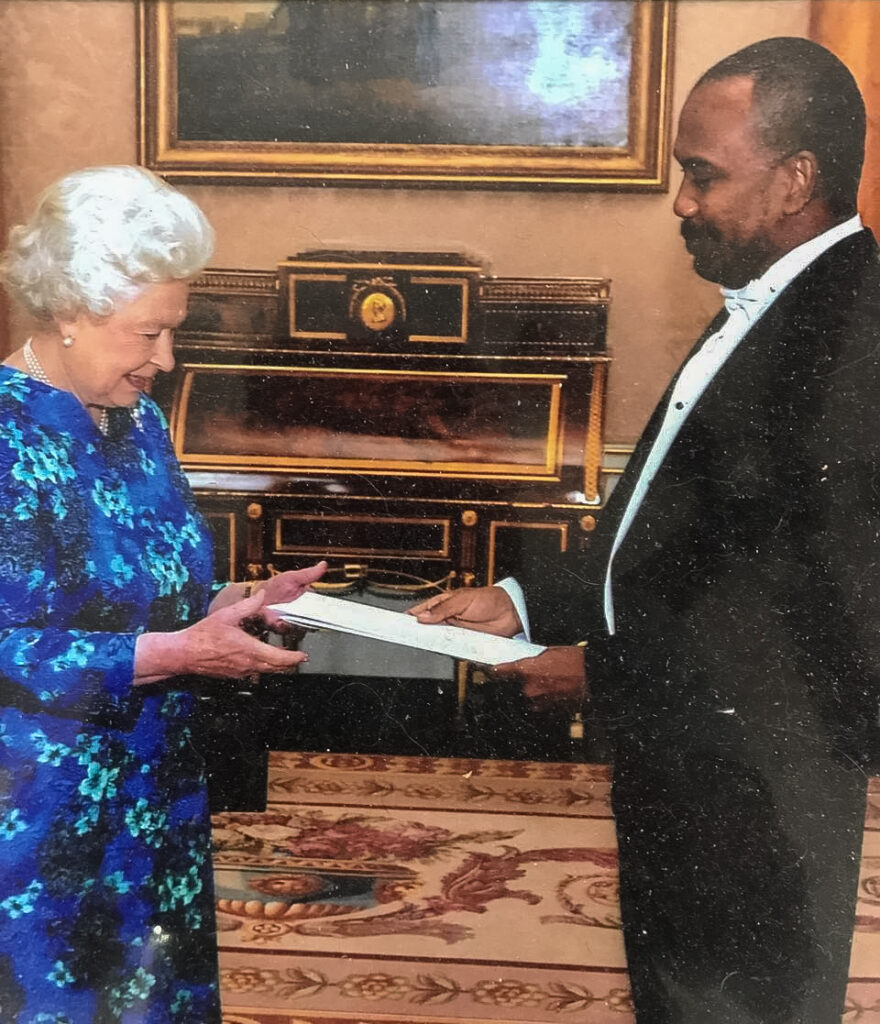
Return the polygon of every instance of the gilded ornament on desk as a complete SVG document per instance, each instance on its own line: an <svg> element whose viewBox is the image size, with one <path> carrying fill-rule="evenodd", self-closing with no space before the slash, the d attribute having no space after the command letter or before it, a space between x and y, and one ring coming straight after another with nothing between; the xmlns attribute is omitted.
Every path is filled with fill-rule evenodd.
<svg viewBox="0 0 880 1024"><path fill-rule="evenodd" d="M357 280L353 283L349 303L349 316L351 320L357 322L371 332L378 333L389 329L397 320L404 321L406 317L406 301L391 277L375 277L367 279Z"/></svg>

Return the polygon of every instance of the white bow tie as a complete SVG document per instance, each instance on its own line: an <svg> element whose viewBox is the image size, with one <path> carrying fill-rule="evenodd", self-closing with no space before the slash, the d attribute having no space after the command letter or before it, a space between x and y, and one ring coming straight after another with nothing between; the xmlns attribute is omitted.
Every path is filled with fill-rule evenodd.
<svg viewBox="0 0 880 1024"><path fill-rule="evenodd" d="M775 290L760 279L751 281L740 289L721 288L725 306L729 314L733 315L737 311L744 312L749 321L753 321L772 296Z"/></svg>

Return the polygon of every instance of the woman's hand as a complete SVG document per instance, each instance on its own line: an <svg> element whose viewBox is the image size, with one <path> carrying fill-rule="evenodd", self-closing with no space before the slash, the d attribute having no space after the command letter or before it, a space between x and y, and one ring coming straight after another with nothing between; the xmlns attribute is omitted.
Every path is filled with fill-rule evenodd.
<svg viewBox="0 0 880 1024"><path fill-rule="evenodd" d="M415 616L420 622L432 624L444 623L503 636L514 636L523 629L512 600L504 589L497 587L469 588L465 587L441 593L408 609L408 614Z"/></svg>
<svg viewBox="0 0 880 1024"><path fill-rule="evenodd" d="M323 560L304 569L279 573L267 579L250 584L251 594L261 593L265 598L258 614L263 628L279 632L289 632L289 624L280 619L277 614L268 610L268 605L293 601L309 589L311 585L323 576L327 568L327 562ZM242 600L248 584L242 583L230 583L219 592L209 607L209 616Z"/></svg>
<svg viewBox="0 0 880 1024"><path fill-rule="evenodd" d="M294 601L311 588L311 585L323 576L327 568L327 562L323 560L302 570L293 570L276 574L265 580L254 584L253 592L264 596L264 606L261 614L264 627L279 633L302 634L302 630L284 621L266 606Z"/></svg>
<svg viewBox="0 0 880 1024"><path fill-rule="evenodd" d="M254 584L253 593L259 592L265 595L264 603L268 605L293 601L310 588L312 584L323 576L327 568L327 562L323 560L307 568L279 573Z"/></svg>
<svg viewBox="0 0 880 1024"><path fill-rule="evenodd" d="M215 611L190 627L172 633L147 633L138 637L135 654L135 685L153 683L172 676L190 674L213 677L245 678L254 674L286 671L309 658L304 652L292 651L264 643L242 629L242 623L260 615L266 594L262 591Z"/></svg>

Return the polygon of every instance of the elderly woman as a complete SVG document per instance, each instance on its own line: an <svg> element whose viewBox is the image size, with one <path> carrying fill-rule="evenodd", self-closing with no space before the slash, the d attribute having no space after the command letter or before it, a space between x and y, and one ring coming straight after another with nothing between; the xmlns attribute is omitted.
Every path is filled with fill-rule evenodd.
<svg viewBox="0 0 880 1024"><path fill-rule="evenodd" d="M291 668L305 655L261 642L240 627L273 601L291 600L323 573L324 565L277 576L249 596L243 584L214 587L210 539L169 443L164 417L148 396L155 375L173 368L172 337L186 314L188 283L212 254L213 232L197 206L154 176L135 167L108 167L71 174L45 192L30 222L13 230L2 268L9 289L34 315L38 328L0 367L0 1020L22 1024L136 1022L207 1024L219 1021L207 802L201 766L190 741L189 722L194 702L180 675L233 677Z"/></svg>

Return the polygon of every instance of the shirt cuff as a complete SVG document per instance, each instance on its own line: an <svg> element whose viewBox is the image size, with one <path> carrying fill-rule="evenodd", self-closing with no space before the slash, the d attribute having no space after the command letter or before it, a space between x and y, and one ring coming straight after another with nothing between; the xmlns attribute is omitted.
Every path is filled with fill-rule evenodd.
<svg viewBox="0 0 880 1024"><path fill-rule="evenodd" d="M513 577L507 577L493 584L507 593L513 604L522 625L522 630L515 638L531 641L530 624L524 594L519 583Z"/></svg>

